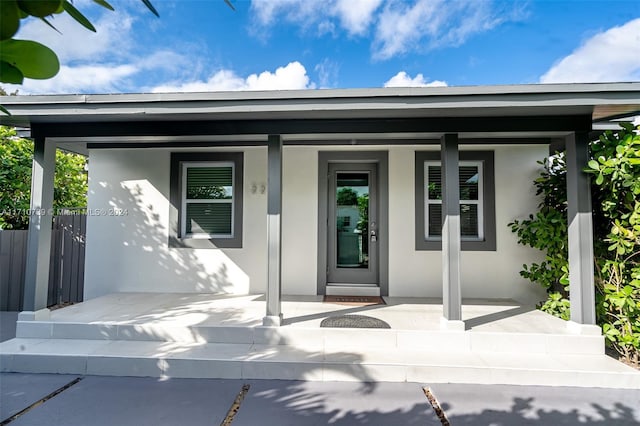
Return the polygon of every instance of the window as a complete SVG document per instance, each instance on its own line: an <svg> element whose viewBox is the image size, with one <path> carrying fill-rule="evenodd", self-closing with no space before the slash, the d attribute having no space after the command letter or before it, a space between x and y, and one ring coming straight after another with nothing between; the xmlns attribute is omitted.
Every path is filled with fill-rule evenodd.
<svg viewBox="0 0 640 426"><path fill-rule="evenodd" d="M176 247L207 248L242 247L242 193L243 153L186 153L184 154L171 154L171 211L170 218L172 226L170 231L169 246Z"/></svg>
<svg viewBox="0 0 640 426"><path fill-rule="evenodd" d="M483 223L481 204L483 191L482 186L483 181L482 172L482 166L480 162L459 162L460 202L461 236L462 240L483 240L483 226L479 225ZM425 187L425 239L439 240L441 238L442 220L441 168L440 163L427 161L424 165Z"/></svg>
<svg viewBox="0 0 640 426"><path fill-rule="evenodd" d="M181 234L188 238L233 238L233 163L199 163L183 162L182 167L182 200L181 217L185 219L181 221L182 230Z"/></svg>
<svg viewBox="0 0 640 426"><path fill-rule="evenodd" d="M493 178L493 152L477 152L461 151L460 155L459 170L460 194L460 215L462 250L495 250L495 216ZM442 192L440 152L416 152L416 250L441 250L442 212Z"/></svg>

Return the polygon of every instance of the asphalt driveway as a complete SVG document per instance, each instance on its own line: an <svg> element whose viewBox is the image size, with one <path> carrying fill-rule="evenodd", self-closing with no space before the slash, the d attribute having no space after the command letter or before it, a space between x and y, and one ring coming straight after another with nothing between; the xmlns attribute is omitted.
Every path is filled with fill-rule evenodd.
<svg viewBox="0 0 640 426"><path fill-rule="evenodd" d="M171 379L7 373L0 373L0 426L37 425L65 426L106 425L136 426L193 425L279 425L365 425L369 426L406 425L441 425L443 417L453 425L495 426L528 425L640 425L640 390L595 389L560 387L455 384L317 382L265 380ZM0 312L0 341L15 337L15 313ZM427 387L444 415L439 417L424 392Z"/></svg>
<svg viewBox="0 0 640 426"><path fill-rule="evenodd" d="M229 420L228 425L381 425L442 425L423 390L424 383L361 383L260 380L170 379L32 374L0 373L0 421L11 426L26 425L78 426L83 425L220 425ZM488 385L431 384L430 388L451 425L640 425L640 390L626 390ZM57 390L58 394L26 411L22 411ZM233 414L234 402L238 403L237 413ZM241 392L247 384L248 390Z"/></svg>

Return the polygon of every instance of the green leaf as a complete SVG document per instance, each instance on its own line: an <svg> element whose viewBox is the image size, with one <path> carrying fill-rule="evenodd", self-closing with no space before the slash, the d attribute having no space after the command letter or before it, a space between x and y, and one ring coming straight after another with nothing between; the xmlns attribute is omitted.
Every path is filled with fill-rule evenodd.
<svg viewBox="0 0 640 426"><path fill-rule="evenodd" d="M1 105L0 106L0 112L1 112L7 115L11 116L11 114L6 108Z"/></svg>
<svg viewBox="0 0 640 426"><path fill-rule="evenodd" d="M67 0L65 0L63 6L65 11L75 20L89 30L93 32L97 32L95 28L87 18L79 11Z"/></svg>
<svg viewBox="0 0 640 426"><path fill-rule="evenodd" d="M24 78L22 73L19 69L4 61L0 61L0 82L14 84L22 84Z"/></svg>
<svg viewBox="0 0 640 426"><path fill-rule="evenodd" d="M23 77L35 79L46 79L51 78L58 73L60 66L57 56L51 49L37 42L29 40L19 40L11 39L0 42L0 61L3 61L15 67L22 73Z"/></svg>
<svg viewBox="0 0 640 426"><path fill-rule="evenodd" d="M588 162L588 166L592 169L595 170L599 170L599 163L595 160L591 160Z"/></svg>
<svg viewBox="0 0 640 426"><path fill-rule="evenodd" d="M159 18L159 14L155 8L151 3L149 0L142 0L143 4L155 15Z"/></svg>
<svg viewBox="0 0 640 426"><path fill-rule="evenodd" d="M602 185L603 181L604 183L604 178L601 172L597 177L595 183L598 185Z"/></svg>
<svg viewBox="0 0 640 426"><path fill-rule="evenodd" d="M634 127L632 123L626 122L619 122L619 125L624 129L629 132L633 131Z"/></svg>
<svg viewBox="0 0 640 426"><path fill-rule="evenodd" d="M57 32L62 35L62 33L54 26L45 18L40 18L44 23Z"/></svg>
<svg viewBox="0 0 640 426"><path fill-rule="evenodd" d="M29 15L40 18L48 16L56 12L59 7L60 7L63 0L18 0L17 4L21 10L25 12Z"/></svg>
<svg viewBox="0 0 640 426"><path fill-rule="evenodd" d="M107 1L103 0L93 0L95 3L109 10L113 11L115 10Z"/></svg>
<svg viewBox="0 0 640 426"><path fill-rule="evenodd" d="M10 39L18 30L20 23L19 9L15 0L2 0L0 18L0 40Z"/></svg>

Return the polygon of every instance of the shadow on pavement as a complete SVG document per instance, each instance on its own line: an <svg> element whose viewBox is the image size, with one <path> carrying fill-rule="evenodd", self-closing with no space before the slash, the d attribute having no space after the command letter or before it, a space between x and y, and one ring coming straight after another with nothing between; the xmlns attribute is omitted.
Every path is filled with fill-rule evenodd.
<svg viewBox="0 0 640 426"><path fill-rule="evenodd" d="M452 425L494 426L505 425L555 425L559 426L572 425L632 426L640 424L640 418L634 415L634 408L621 403L614 403L612 407L605 407L596 403L590 404L597 414L593 415L586 414L575 408L567 407L569 411L563 411L556 409L534 409L532 404L533 398L522 399L514 397L510 410L503 411L488 409L476 414L453 415L448 417ZM443 408L446 412L449 407L444 403Z"/></svg>

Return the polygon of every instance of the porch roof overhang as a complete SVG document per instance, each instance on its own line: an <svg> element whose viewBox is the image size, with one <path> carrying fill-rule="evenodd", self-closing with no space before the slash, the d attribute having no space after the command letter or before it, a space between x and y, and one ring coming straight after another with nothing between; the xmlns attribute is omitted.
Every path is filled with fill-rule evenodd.
<svg viewBox="0 0 640 426"><path fill-rule="evenodd" d="M441 134L451 132L458 133L462 143L492 143L502 141L513 143L548 143L573 131L592 131L594 122L609 124L613 120L640 114L640 83L606 83L406 88L348 89L322 90L140 94L15 96L0 97L0 103L11 111L11 116L0 116L0 124L29 128L33 137L54 138L61 148L70 143L93 144L109 143L118 146L133 144L171 144L224 142L240 144L266 144L266 134L282 134L284 143L438 143Z"/></svg>

